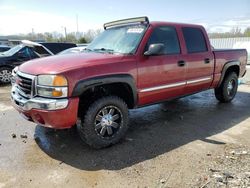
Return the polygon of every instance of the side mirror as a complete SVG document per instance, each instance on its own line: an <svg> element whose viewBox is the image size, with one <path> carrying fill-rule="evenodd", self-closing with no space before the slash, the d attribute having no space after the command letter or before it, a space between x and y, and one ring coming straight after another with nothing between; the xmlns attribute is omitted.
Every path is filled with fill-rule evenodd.
<svg viewBox="0 0 250 188"><path fill-rule="evenodd" d="M155 43L157 44L151 44L146 52L144 52L144 55L147 56L156 55L160 55L162 51L164 48L164 44L160 43Z"/></svg>

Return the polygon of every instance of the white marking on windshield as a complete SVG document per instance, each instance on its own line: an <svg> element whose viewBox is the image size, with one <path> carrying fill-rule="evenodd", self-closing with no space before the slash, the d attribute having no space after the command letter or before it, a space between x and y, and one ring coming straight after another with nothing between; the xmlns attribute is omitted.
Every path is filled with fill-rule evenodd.
<svg viewBox="0 0 250 188"><path fill-rule="evenodd" d="M127 33L142 33L144 29L142 28L129 28L127 31Z"/></svg>

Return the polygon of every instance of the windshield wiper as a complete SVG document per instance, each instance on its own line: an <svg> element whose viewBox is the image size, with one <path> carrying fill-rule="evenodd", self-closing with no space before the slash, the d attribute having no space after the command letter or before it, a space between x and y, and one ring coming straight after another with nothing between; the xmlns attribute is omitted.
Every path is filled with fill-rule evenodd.
<svg viewBox="0 0 250 188"><path fill-rule="evenodd" d="M113 49L101 48L95 48L97 49L93 49L93 51L101 51L110 53L114 53L114 50Z"/></svg>
<svg viewBox="0 0 250 188"><path fill-rule="evenodd" d="M86 48L85 47L84 51L94 51L92 49Z"/></svg>

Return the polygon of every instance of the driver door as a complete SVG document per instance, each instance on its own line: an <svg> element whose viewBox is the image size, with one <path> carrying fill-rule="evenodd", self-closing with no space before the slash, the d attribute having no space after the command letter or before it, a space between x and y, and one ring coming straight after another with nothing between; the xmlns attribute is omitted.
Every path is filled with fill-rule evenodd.
<svg viewBox="0 0 250 188"><path fill-rule="evenodd" d="M169 26L160 26L154 28L149 38L145 48L146 52L151 44L158 44L160 43L164 45L164 49L163 49L161 54L157 55L146 56L144 55L142 59L138 65L138 77L139 99L139 105L144 105L159 102L167 99L174 98L183 94L186 80L185 76L186 72L186 67L184 62L182 58L181 49L179 42L178 35L175 27Z"/></svg>

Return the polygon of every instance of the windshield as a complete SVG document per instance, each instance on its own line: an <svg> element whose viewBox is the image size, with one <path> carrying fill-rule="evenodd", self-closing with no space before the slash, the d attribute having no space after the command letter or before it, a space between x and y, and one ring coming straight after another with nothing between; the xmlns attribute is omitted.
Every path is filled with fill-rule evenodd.
<svg viewBox="0 0 250 188"><path fill-rule="evenodd" d="M8 56L12 56L13 55L21 49L23 48L23 45L21 44L16 46L15 46L7 51L3 52L2 55Z"/></svg>
<svg viewBox="0 0 250 188"><path fill-rule="evenodd" d="M90 44L87 46L86 50L91 51L102 52L117 53L128 54L134 54L138 46L146 28L146 26L142 25L135 25L133 26L129 25L131 26L126 26L111 28L106 30Z"/></svg>

